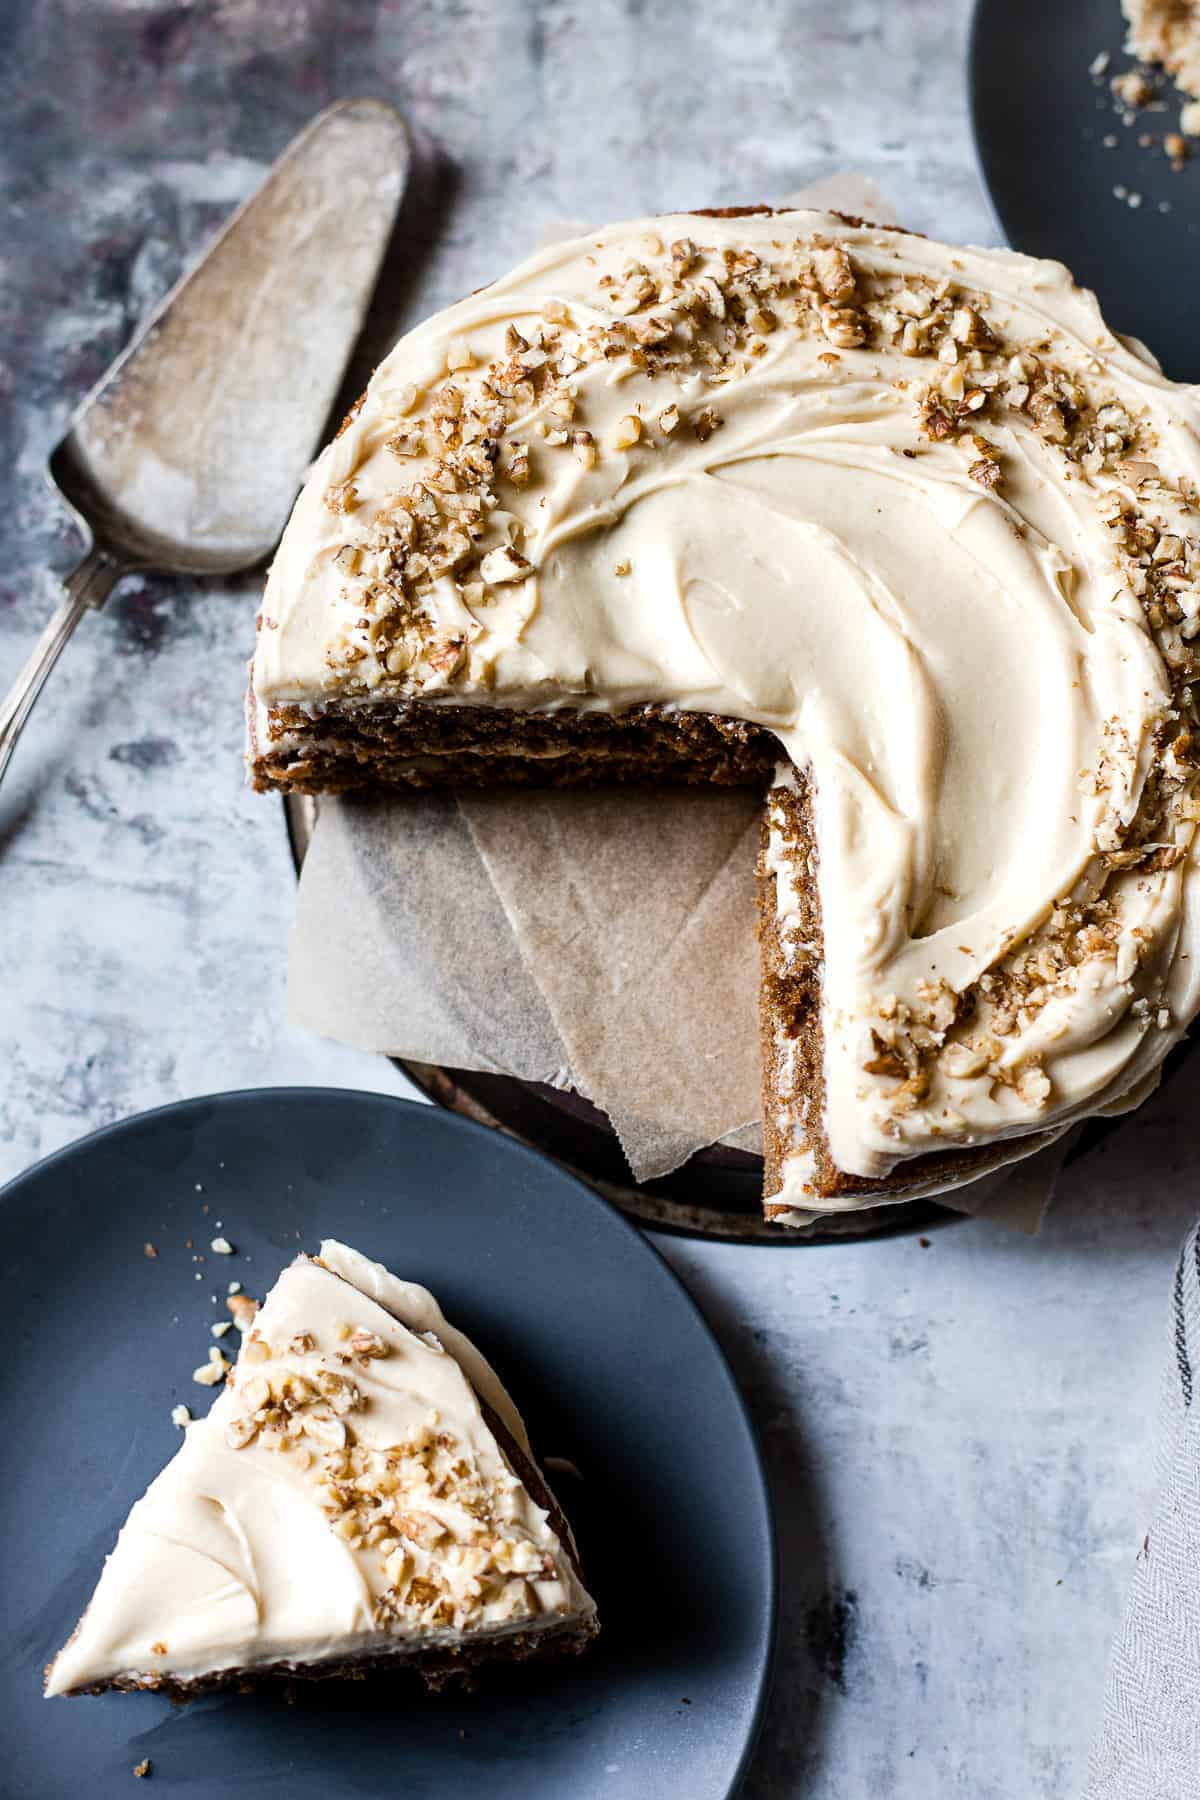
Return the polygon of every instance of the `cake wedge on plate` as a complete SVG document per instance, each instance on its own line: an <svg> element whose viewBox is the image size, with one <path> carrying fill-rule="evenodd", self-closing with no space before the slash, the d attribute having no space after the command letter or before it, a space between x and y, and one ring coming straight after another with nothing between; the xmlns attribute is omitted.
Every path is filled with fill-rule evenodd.
<svg viewBox="0 0 1200 1800"><path fill-rule="evenodd" d="M596 1606L585 1588L571 1531L535 1462L521 1417L487 1361L443 1316L431 1295L340 1243L325 1241L318 1257L300 1256L284 1271L244 1336L236 1365L207 1417L188 1425L184 1445L132 1509L79 1626L46 1672L47 1695L154 1688L178 1697L269 1678L351 1676L372 1668L414 1668L434 1687L484 1661L583 1649L597 1630Z"/></svg>

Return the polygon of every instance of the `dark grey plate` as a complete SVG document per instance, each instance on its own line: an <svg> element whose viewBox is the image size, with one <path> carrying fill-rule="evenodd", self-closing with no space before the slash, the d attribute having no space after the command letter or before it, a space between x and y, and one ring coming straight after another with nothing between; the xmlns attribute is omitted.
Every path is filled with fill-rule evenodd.
<svg viewBox="0 0 1200 1800"><path fill-rule="evenodd" d="M1175 174L1162 150L1163 135L1178 128L1180 95L1168 79L1150 71L1166 110L1145 110L1127 127L1109 92L1109 76L1137 65L1121 51L1125 28L1118 0L976 0L970 51L971 110L980 163L1001 228L1014 248L1066 262L1081 283L1095 290L1112 328L1142 338L1176 381L1200 382L1200 345L1196 297L1200 289L1200 140L1191 161ZM1111 66L1094 76L1089 65L1103 51L1111 52ZM1114 187L1141 198L1136 207L1114 194ZM1155 140L1146 147L1138 142L1143 133Z"/></svg>
<svg viewBox="0 0 1200 1800"><path fill-rule="evenodd" d="M659 1791L705 1800L735 1791L765 1702L775 1618L775 1548L769 1501L756 1442L730 1371L692 1300L642 1237L584 1185L505 1137L430 1107L345 1090L291 1089L231 1094L181 1103L110 1127L43 1162L0 1193L0 1250L10 1362L0 1398L6 1627L0 1670L0 1793L26 1796L129 1795L134 1764L149 1756L155 1789L211 1800L243 1792L275 1797L531 1800L642 1800ZM405 1276L427 1283L513 1387L539 1453L569 1457L583 1477L552 1476L574 1525L605 1628L594 1650L578 1661L500 1672L472 1696L428 1698L401 1679L311 1686L290 1706L283 1698L215 1697L180 1709L153 1694L43 1701L40 1670L73 1628L128 1507L179 1444L168 1414L179 1400L202 1412L209 1396L191 1381L232 1277L259 1297L294 1253L326 1235L338 1235ZM218 1223L239 1254L208 1254Z"/></svg>

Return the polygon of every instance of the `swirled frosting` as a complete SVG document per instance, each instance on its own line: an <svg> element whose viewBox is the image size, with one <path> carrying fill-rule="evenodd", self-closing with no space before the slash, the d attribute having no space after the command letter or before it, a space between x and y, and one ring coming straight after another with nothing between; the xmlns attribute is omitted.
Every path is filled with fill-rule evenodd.
<svg viewBox="0 0 1200 1800"><path fill-rule="evenodd" d="M1171 383L1141 349L1116 337L1063 267L999 250L960 249L807 211L713 219L687 215L621 224L548 250L406 336L376 372L359 413L323 455L298 503L269 578L253 671L260 743L287 744L271 709L297 703L310 711L408 699L532 710L622 709L648 703L753 721L778 735L782 782L804 769L813 793L821 931L825 1138L840 1170L877 1178L913 1156L1063 1128L1079 1115L1138 1099L1200 1003L1192 719L1193 634L1200 626L1199 393ZM783 1199L812 1205L808 1148L798 1127Z"/></svg>
<svg viewBox="0 0 1200 1800"><path fill-rule="evenodd" d="M275 1665L338 1664L386 1654L452 1649L482 1637L535 1634L595 1613L567 1550L511 1465L481 1404L482 1399L525 1455L529 1446L517 1411L480 1353L444 1319L432 1296L337 1242L326 1241L317 1260L301 1257L280 1277L244 1340L234 1373L207 1416L188 1426L183 1447L131 1511L80 1626L48 1671L46 1693L53 1696L115 1681L150 1686Z"/></svg>

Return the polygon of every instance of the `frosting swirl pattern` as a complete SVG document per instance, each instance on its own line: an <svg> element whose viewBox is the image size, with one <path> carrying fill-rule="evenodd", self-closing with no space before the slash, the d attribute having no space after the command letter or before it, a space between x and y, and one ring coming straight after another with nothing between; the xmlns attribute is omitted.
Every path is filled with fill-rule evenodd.
<svg viewBox="0 0 1200 1800"><path fill-rule="evenodd" d="M1114 333L1060 265L796 213L633 221L551 249L410 333L378 369L357 416L323 455L297 505L268 583L253 675L260 741L287 746L272 707L340 708L403 699L533 710L618 710L649 703L752 721L778 735L781 781L809 772L819 854L825 1135L839 1169L874 1178L925 1152L1064 1128L1082 1114L1135 1102L1198 1007L1192 634L1200 627L1200 401ZM783 1197L812 1204L801 1132Z"/></svg>

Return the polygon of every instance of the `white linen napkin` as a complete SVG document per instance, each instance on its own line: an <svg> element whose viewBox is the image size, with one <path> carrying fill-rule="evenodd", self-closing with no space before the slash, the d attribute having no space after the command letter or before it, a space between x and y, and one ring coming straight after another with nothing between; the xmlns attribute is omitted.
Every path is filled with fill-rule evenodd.
<svg viewBox="0 0 1200 1800"><path fill-rule="evenodd" d="M1200 1221L1186 1237L1176 1271L1168 1325L1168 1353L1160 1407L1157 1460L1158 1491L1151 1522L1138 1554L1131 1594L1109 1666L1101 1727L1091 1758L1084 1800L1196 1800L1200 1793Z"/></svg>

